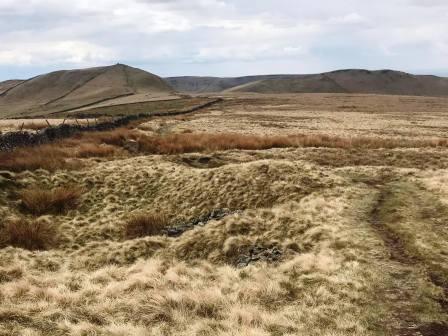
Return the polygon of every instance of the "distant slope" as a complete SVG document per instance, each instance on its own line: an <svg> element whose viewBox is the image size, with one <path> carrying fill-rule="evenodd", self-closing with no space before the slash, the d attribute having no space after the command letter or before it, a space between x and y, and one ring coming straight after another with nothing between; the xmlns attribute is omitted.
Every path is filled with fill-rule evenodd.
<svg viewBox="0 0 448 336"><path fill-rule="evenodd" d="M370 71L364 70L341 70L325 74L349 92L370 93L406 95L437 96L448 96L448 78L433 76L414 75L404 72L389 70Z"/></svg>
<svg viewBox="0 0 448 336"><path fill-rule="evenodd" d="M165 78L165 81L177 91L182 92L198 93L215 92L219 92L238 86L253 82L267 79L288 78L288 75L264 75L260 76L250 76L229 78L213 77L197 77L193 76L175 77L171 77Z"/></svg>
<svg viewBox="0 0 448 336"><path fill-rule="evenodd" d="M7 91L11 89L17 85L23 82L23 80L8 80L6 81L0 82L0 95L4 94Z"/></svg>
<svg viewBox="0 0 448 336"><path fill-rule="evenodd" d="M244 92L267 93L361 93L384 94L430 96L448 96L448 78L434 76L414 75L403 72L388 70L381 70L375 71L351 69L352 70L340 70L326 73L310 75L286 75L256 76L232 78L202 77L175 77L164 79L177 90L187 92Z"/></svg>
<svg viewBox="0 0 448 336"><path fill-rule="evenodd" d="M39 115L73 109L119 97L148 93L172 93L173 89L159 77L148 72L121 64L117 65L76 70L58 71L36 77L22 82L0 95L0 117L15 117Z"/></svg>
<svg viewBox="0 0 448 336"><path fill-rule="evenodd" d="M235 87L227 90L224 92L246 92L269 93L311 93L309 92L318 93L346 93L348 91L342 87L336 82L326 75L303 75L305 76L290 78L285 78L262 80Z"/></svg>

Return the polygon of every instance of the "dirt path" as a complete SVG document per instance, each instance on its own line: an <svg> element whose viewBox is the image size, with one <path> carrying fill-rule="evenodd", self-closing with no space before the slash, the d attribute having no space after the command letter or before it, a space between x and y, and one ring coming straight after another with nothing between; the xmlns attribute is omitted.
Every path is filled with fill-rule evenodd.
<svg viewBox="0 0 448 336"><path fill-rule="evenodd" d="M445 295L437 301L444 313L448 316L448 307L446 298L448 297L448 290L446 286L432 270L429 265L430 261L423 258L416 253L410 250L405 238L398 233L398 230L390 229L393 224L393 215L400 219L400 215L394 214L397 209L390 209L391 205L400 204L400 210L407 212L411 212L416 208L421 208L423 204L409 204L409 199L401 200L397 200L393 190L395 186L390 182L390 178L387 178L383 185L376 187L378 195L371 212L369 221L383 242L389 253L391 269L393 270L394 278L402 280L395 281L388 295L392 300L392 305L396 308L393 314L393 319L397 325L391 329L392 335L399 336L443 336L448 335L448 325L444 322L439 322L423 323L416 321L413 307L408 304L410 296L416 291L415 284L407 280L411 278L413 273L418 273L423 272L426 280L434 285L443 289ZM417 195L408 195L414 202L419 203L420 199ZM392 214L387 211L392 210Z"/></svg>

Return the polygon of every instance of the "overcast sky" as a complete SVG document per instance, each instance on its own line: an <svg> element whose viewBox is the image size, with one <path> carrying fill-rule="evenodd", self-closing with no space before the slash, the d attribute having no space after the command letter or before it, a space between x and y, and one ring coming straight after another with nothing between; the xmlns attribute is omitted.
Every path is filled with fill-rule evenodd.
<svg viewBox="0 0 448 336"><path fill-rule="evenodd" d="M344 68L396 69L417 73L448 75L448 0L208 0L0 0L0 80L14 78L27 78L48 71L121 63L139 67L163 76L184 75L204 75L227 76L276 73L312 73Z"/></svg>

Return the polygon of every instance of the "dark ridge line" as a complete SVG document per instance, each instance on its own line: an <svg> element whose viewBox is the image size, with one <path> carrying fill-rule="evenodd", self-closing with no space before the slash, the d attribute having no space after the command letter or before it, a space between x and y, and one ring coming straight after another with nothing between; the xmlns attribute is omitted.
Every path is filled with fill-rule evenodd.
<svg viewBox="0 0 448 336"><path fill-rule="evenodd" d="M47 116L61 113L74 111L78 109L91 106L96 104L115 99L127 96L134 95L134 93L126 93L128 94L124 94L107 98L97 101L83 105L58 111L48 113L45 115L35 115L21 116L6 118L5 119L13 120L18 119L34 119L38 118L45 119ZM121 104L124 105L128 105L126 104Z"/></svg>
<svg viewBox="0 0 448 336"><path fill-rule="evenodd" d="M156 102L167 102L171 101L180 100L189 97L182 97L178 99L168 99L158 100L150 101L152 100L135 102L117 104L108 106L97 107L100 108L105 108L109 107L133 105L138 104ZM60 113L74 111L78 109L91 106L102 102L119 98L126 96L131 96L136 94L133 93L131 94L124 94L123 96L119 96L111 98L107 98L101 101L90 103L87 105L82 106L61 111L55 112L50 113L50 115ZM16 118L17 119L25 119L23 118ZM10 118L10 119L14 119L14 118ZM83 111L78 111L81 112Z"/></svg>
<svg viewBox="0 0 448 336"><path fill-rule="evenodd" d="M0 92L0 97L5 96L7 93L21 85L22 85L28 82L41 76L43 75L38 75L31 78L24 80L21 82L6 90L1 93Z"/></svg>
<svg viewBox="0 0 448 336"><path fill-rule="evenodd" d="M135 95L135 90L131 86L130 82L130 78L126 68L125 66L121 66L123 72L126 80L127 87L131 89L134 93Z"/></svg>
<svg viewBox="0 0 448 336"><path fill-rule="evenodd" d="M136 93L124 93L126 94L122 94L115 96L111 97L102 99L94 102L79 106L73 108L69 108L67 109L49 113L48 115L52 115L60 113L69 112L71 112L81 108L89 107L90 106L101 103L106 101L133 95ZM45 116L33 116L33 118L43 117ZM125 105L127 104L122 104Z"/></svg>
<svg viewBox="0 0 448 336"><path fill-rule="evenodd" d="M324 74L323 77L329 80L333 83L339 88L344 91L341 93L345 93L349 94L352 93L352 92L345 88L341 85L335 80L332 78L327 75L329 74Z"/></svg>
<svg viewBox="0 0 448 336"><path fill-rule="evenodd" d="M45 106L49 105L51 104L66 97L72 93L86 85L88 83L102 75L106 73L109 69L110 68L107 68L102 71L88 79L84 82L77 85L71 90L70 90L61 96L49 101L42 105Z"/></svg>
<svg viewBox="0 0 448 336"><path fill-rule="evenodd" d="M162 116L173 116L191 113L201 109L206 108L224 100L223 98L217 98L217 99L195 106L186 110L181 110L166 112L143 113L138 114L136 115L143 118L147 117ZM75 115L78 119L87 118L96 118L102 116L108 116L107 114L87 113L84 113ZM121 104L120 106L125 106L130 104ZM141 102L131 103L132 104L138 104ZM165 101L170 101L169 99ZM122 117L126 118L127 116ZM91 110L87 110L87 112Z"/></svg>

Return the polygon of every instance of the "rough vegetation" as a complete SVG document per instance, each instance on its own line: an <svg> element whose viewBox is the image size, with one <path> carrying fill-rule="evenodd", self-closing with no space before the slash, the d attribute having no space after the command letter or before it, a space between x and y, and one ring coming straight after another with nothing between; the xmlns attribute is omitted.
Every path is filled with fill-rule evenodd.
<svg viewBox="0 0 448 336"><path fill-rule="evenodd" d="M83 191L81 188L72 186L58 187L50 190L46 190L39 186L33 186L21 191L19 197L22 205L26 210L35 215L40 215L53 212L58 213L62 213L70 209L76 208L79 204L81 195Z"/></svg>
<svg viewBox="0 0 448 336"><path fill-rule="evenodd" d="M0 335L60 336L109 335L117 336L182 335L436 336L448 334L447 277L448 166L446 136L448 110L444 99L404 97L328 95L300 95L268 98L236 96L206 110L179 117L160 117L109 132L88 133L53 144L17 150L0 156ZM32 160L43 151L60 151L58 164L47 164L44 159L31 165L18 160Z"/></svg>
<svg viewBox="0 0 448 336"><path fill-rule="evenodd" d="M141 237L150 236L161 234L163 229L167 226L167 217L163 214L141 213L133 215L126 223L124 229L125 237L128 239L133 239Z"/></svg>
<svg viewBox="0 0 448 336"><path fill-rule="evenodd" d="M10 246L17 247L29 250L44 250L54 246L57 241L57 231L53 223L43 220L34 220L30 221L23 217L8 219L4 221L0 228L0 247Z"/></svg>

